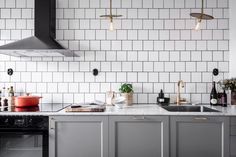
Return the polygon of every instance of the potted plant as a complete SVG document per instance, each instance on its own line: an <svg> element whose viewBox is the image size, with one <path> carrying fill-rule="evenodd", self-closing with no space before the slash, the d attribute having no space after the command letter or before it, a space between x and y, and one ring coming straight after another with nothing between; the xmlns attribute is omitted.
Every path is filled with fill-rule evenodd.
<svg viewBox="0 0 236 157"><path fill-rule="evenodd" d="M232 78L230 79L226 79L218 82L218 83L222 88L222 89L226 90L230 90L231 92L231 105L236 105L236 78Z"/></svg>
<svg viewBox="0 0 236 157"><path fill-rule="evenodd" d="M126 105L131 106L133 103L133 88L132 84L129 84L125 83L123 84L122 84L119 90L121 92L121 96L123 96L126 100Z"/></svg>

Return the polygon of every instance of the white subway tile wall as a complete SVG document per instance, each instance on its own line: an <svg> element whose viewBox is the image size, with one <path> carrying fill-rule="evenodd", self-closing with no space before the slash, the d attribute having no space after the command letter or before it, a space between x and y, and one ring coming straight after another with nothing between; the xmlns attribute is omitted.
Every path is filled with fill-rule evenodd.
<svg viewBox="0 0 236 157"><path fill-rule="evenodd" d="M217 81L228 77L229 61L229 29L228 0L205 0L206 12L214 16L215 20L203 21L201 31L193 31L192 29L196 22L189 14L191 12L200 12L201 0L113 0L113 13L120 14L124 16L114 20L114 26L117 31L112 32L108 31L109 23L107 19L98 17L103 14L109 14L109 0L57 0L57 40L66 47L80 55L80 57L21 57L19 58L0 55L0 87L7 87L13 85L18 95L27 92L43 96L42 103L75 103L94 100L95 99L105 101L106 95L106 91L112 90L118 92L121 83L128 82L133 84L134 88L134 103L155 103L160 89L164 89L167 97L171 97L172 102L174 102L177 85L177 81L181 79L186 82L185 88L181 91L186 98L194 103L203 102L209 102L209 93L211 89L211 83L213 80ZM34 29L34 0L0 0L0 43L1 45L33 35ZM216 77L212 75L213 68L219 68L220 74ZM8 76L6 70L11 67L14 71L13 76ZM91 71L95 68L99 70L98 76L93 76Z"/></svg>

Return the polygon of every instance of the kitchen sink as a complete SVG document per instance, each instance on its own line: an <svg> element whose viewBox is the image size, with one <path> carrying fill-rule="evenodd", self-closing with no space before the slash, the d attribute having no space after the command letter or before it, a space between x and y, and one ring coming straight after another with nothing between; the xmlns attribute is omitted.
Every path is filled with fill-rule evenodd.
<svg viewBox="0 0 236 157"><path fill-rule="evenodd" d="M221 112L219 111L208 107L202 106L162 106L162 108L168 111L173 112Z"/></svg>

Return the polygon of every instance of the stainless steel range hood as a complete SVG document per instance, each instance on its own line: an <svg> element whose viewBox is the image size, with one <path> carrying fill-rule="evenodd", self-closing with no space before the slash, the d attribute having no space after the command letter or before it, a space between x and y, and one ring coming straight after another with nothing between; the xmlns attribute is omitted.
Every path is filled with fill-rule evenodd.
<svg viewBox="0 0 236 157"><path fill-rule="evenodd" d="M35 21L34 19L35 27L35 32L34 36L24 39L11 43L4 45L0 47L0 54L4 54L12 56L30 56L28 57L37 56L73 56L74 54L73 52L65 48L61 45L55 40L56 34L56 1L54 0L35 0Z"/></svg>

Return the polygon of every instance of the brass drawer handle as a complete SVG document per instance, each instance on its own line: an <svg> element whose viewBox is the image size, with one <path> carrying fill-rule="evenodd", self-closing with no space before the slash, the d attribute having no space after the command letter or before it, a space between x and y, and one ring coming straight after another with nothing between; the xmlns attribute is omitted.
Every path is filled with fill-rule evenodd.
<svg viewBox="0 0 236 157"><path fill-rule="evenodd" d="M145 120L146 119L145 116L140 116L142 117L138 116L134 116L133 119L136 120Z"/></svg>
<svg viewBox="0 0 236 157"><path fill-rule="evenodd" d="M204 120L204 121L209 119L205 117L195 117L194 120Z"/></svg>

